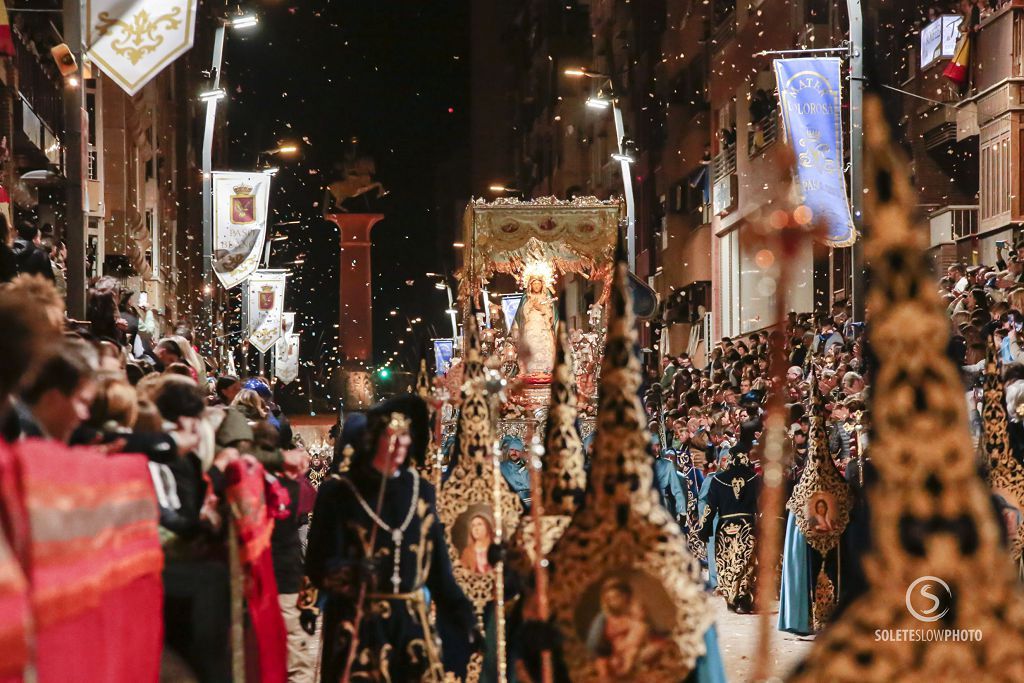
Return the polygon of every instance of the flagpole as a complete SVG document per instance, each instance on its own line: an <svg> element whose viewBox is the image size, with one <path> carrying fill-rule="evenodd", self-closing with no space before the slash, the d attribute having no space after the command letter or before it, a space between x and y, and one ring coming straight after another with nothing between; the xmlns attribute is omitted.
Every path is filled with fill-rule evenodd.
<svg viewBox="0 0 1024 683"><path fill-rule="evenodd" d="M203 233L202 242L203 252L202 256L203 282L202 292L203 302L202 326L206 333L203 337L207 352L213 351L214 319L213 295L214 290L212 260L213 250L213 219L212 148L218 98L212 97L207 99L202 152L202 173ZM211 65L211 75L213 79L212 90L218 89L220 85L226 24L219 20L215 31L213 53Z"/></svg>
<svg viewBox="0 0 1024 683"><path fill-rule="evenodd" d="M67 261L67 306L70 317L81 319L85 318L86 298L86 221L83 193L85 162L83 119L85 115L85 84L81 83L77 88L63 82L65 129L65 138L67 149L65 169L66 181L67 224L66 229ZM63 4L63 18L64 38L78 64L83 64L83 32L82 28L83 0L65 0Z"/></svg>

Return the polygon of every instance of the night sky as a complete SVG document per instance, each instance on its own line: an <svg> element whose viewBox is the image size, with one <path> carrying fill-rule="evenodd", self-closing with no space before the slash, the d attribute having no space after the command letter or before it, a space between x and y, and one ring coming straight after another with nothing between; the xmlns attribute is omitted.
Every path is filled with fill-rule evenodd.
<svg viewBox="0 0 1024 683"><path fill-rule="evenodd" d="M232 32L226 42L224 78L230 98L226 106L230 138L229 159L235 169L254 168L256 152L277 147L282 141L302 144L301 157L273 162L281 167L271 197L271 209L278 222L300 222L275 229L289 238L277 244L270 266L292 269L285 309L298 311L304 362L315 360L315 369L328 365L337 316L338 231L321 219L323 191L353 137L359 138L359 150L376 158L377 178L390 192L378 207L388 217L374 229L375 362L382 363L395 349L401 353L395 364L414 367L432 321L443 332L445 300L423 274L451 267L450 238L437 210L468 194L468 177L463 170L469 123L468 0L446 0L442 2L303 0L299 2L264 0L258 4L262 22L252 33ZM425 318L412 335L406 332L407 320ZM305 260L301 265L288 264L298 258Z"/></svg>

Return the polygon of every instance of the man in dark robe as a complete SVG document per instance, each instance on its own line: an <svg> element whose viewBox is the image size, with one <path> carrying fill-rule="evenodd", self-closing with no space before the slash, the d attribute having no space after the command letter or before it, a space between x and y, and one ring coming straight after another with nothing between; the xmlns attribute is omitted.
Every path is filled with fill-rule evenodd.
<svg viewBox="0 0 1024 683"><path fill-rule="evenodd" d="M708 492L707 505L702 513L700 537L706 543L714 534L715 542L715 558L718 580L718 590L726 599L729 609L738 613L751 613L753 606L754 556L754 532L757 501L761 486L761 478L749 461L749 453L753 445L753 441L742 439L731 449L726 467L716 473Z"/></svg>
<svg viewBox="0 0 1024 683"><path fill-rule="evenodd" d="M319 489L308 541L306 569L310 582L324 594L324 641L321 679L324 683L340 681L350 656L353 629L357 637L351 669L353 680L443 681L442 647L464 652L479 643L472 605L454 579L443 528L437 517L435 488L421 478L409 460L423 458L429 436L424 402L414 396L402 396L369 410L363 438L355 438L351 469L344 473L331 473ZM442 643L429 623L428 591L449 642ZM356 628L352 629L358 612L362 615Z"/></svg>

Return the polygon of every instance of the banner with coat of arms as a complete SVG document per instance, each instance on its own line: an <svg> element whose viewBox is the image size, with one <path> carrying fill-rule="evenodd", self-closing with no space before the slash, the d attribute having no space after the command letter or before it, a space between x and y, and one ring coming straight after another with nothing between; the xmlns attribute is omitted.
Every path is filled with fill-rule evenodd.
<svg viewBox="0 0 1024 683"><path fill-rule="evenodd" d="M86 38L89 59L130 95L134 95L167 66L192 47L199 0L85 0Z"/></svg>
<svg viewBox="0 0 1024 683"><path fill-rule="evenodd" d="M248 340L261 352L268 352L282 336L283 322L283 303L286 284L287 270L257 270L249 278L246 290L246 327Z"/></svg>
<svg viewBox="0 0 1024 683"><path fill-rule="evenodd" d="M286 333L277 343L275 349L275 373L278 379L284 384L288 384L296 380L298 376L299 364L300 334L294 333Z"/></svg>
<svg viewBox="0 0 1024 683"><path fill-rule="evenodd" d="M271 177L263 173L235 172L213 172L213 189L214 221L213 228L213 269L221 283L227 289L233 288L242 282L258 268L264 247L268 212Z"/></svg>

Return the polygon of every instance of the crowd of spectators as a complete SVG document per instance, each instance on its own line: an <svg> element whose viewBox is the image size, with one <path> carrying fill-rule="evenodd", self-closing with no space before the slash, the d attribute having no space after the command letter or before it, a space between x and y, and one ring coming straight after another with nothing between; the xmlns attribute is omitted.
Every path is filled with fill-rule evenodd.
<svg viewBox="0 0 1024 683"><path fill-rule="evenodd" d="M233 463L259 463L267 477L267 501L276 522L270 544L282 615L288 631L289 665L306 670L311 681L317 652L308 618L302 623L297 601L303 569L303 537L314 495L307 476L309 456L274 400L269 381L262 377L239 378L220 373L199 355L187 326L164 336L151 313L128 303L134 299L112 278L97 278L88 291L87 321L68 321L50 262L36 235L20 234L12 249L0 252L0 262L13 253L17 272L0 287L0 344L7 360L0 371L0 427L5 448L15 449L27 440L40 440L116 458L132 454L146 458L158 509L159 540L163 550L164 664L183 680L218 681L231 679L229 554L227 490ZM6 528L18 503L0 490L0 517L8 544L17 548L17 529ZM0 481L13 475L0 457Z"/></svg>
<svg viewBox="0 0 1024 683"><path fill-rule="evenodd" d="M770 345L775 342L775 335L784 334L788 366L782 388L788 412L789 435L799 456L805 453L809 426L808 412L811 380L816 382L826 405L830 448L840 467L845 467L865 439L866 411L862 325L853 323L846 304L835 305L829 315L790 314L783 332L756 332L741 339L723 338L711 352L708 366L700 370L686 353L661 359L661 372L648 372L644 395L651 434L664 433L664 444L658 437L655 448L662 459L693 463L698 481L721 466L732 448L742 440L757 440L769 391L773 390L769 366ZM803 465L799 457L790 466L794 477Z"/></svg>

